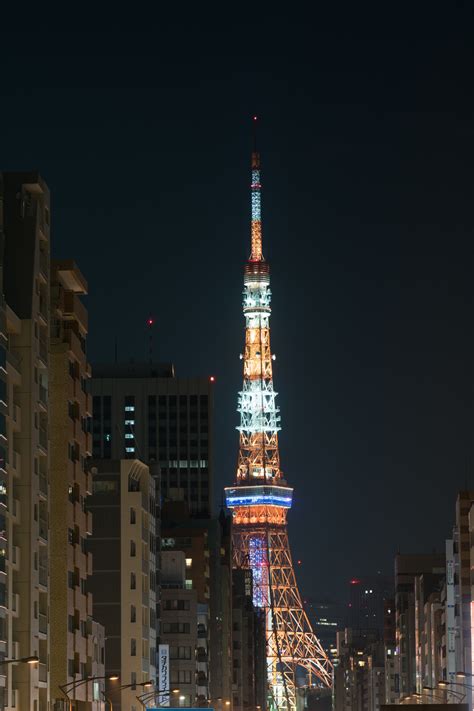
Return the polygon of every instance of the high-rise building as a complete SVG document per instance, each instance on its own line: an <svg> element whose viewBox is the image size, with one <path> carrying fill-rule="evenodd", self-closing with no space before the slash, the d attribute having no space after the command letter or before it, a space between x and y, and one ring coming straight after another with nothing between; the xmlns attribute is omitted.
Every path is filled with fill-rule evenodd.
<svg viewBox="0 0 474 711"><path fill-rule="evenodd" d="M395 559L395 604L396 646L399 668L399 697L402 699L417 693L416 672L416 617L415 594L415 579L421 575L444 575L445 569L445 554L398 554Z"/></svg>
<svg viewBox="0 0 474 711"><path fill-rule="evenodd" d="M2 367L5 375L3 388L8 410L3 412L1 439L1 457L3 522L1 533L6 582L4 605L4 655L12 658L39 657L39 664L0 665L0 686L4 686L4 703L7 708L47 710L49 701L48 678L48 658L50 653L49 626L49 552L48 529L49 499L48 345L50 321L49 294L49 226L50 220L49 191L43 179L36 173L3 173L1 183L0 228L3 232L3 287L6 322L3 337Z"/></svg>
<svg viewBox="0 0 474 711"><path fill-rule="evenodd" d="M91 477L88 471L88 459L91 454L90 420L91 416L90 398L86 386L90 373L85 346L89 316L80 298L87 293L87 282L73 261L53 262L51 268L51 335L49 353L49 379L50 468L49 473L50 524L49 529L50 561L50 592L49 637L52 651L49 664L51 700L60 702L63 697L59 687L67 687L70 698L82 703L81 708L97 711L103 704L101 689L103 682L77 683L88 677L105 676L98 639L104 636L92 619L92 596L88 588L88 579L92 572L92 558L88 550L88 537L92 531L92 515L87 510L87 499L91 492ZM47 626L47 609L39 609L40 630ZM40 473L40 492L42 483L46 489L46 482Z"/></svg>
<svg viewBox="0 0 474 711"><path fill-rule="evenodd" d="M212 380L208 378L193 378L175 377L173 365L137 364L132 363L125 365L94 365L91 386L93 398L93 458L139 458L150 466L151 473L158 476L158 464L161 474L161 495L164 500L184 500L193 514L209 515L211 511L212 463Z"/></svg>
<svg viewBox="0 0 474 711"><path fill-rule="evenodd" d="M349 586L349 604L348 615L349 627L355 630L374 629L378 631L381 639L383 639L384 623L384 601L393 597L393 578L379 574L355 578L351 579Z"/></svg>
<svg viewBox="0 0 474 711"><path fill-rule="evenodd" d="M121 685L134 685L120 691L113 686L106 692L118 710L138 707L137 697L147 682L156 683L156 611L155 512L155 486L148 467L136 459L121 460L93 460L91 464L93 494L88 505L93 515L94 527L89 543L94 563L94 573L90 581L93 598L93 617L106 628L106 676L119 675Z"/></svg>

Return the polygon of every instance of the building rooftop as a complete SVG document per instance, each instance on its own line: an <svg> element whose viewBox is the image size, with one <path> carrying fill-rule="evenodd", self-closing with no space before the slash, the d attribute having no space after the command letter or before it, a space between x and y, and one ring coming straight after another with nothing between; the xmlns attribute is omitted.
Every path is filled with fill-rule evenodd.
<svg viewBox="0 0 474 711"><path fill-rule="evenodd" d="M170 363L136 363L132 361L128 363L121 363L105 364L101 363L92 365L92 373L94 378L166 378L175 378L174 364Z"/></svg>

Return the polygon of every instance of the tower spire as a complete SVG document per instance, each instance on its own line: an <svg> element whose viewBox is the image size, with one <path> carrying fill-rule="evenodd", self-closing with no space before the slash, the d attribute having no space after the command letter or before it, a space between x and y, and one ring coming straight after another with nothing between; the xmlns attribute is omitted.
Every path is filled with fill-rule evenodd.
<svg viewBox="0 0 474 711"><path fill-rule="evenodd" d="M306 669L308 685L317 679L319 685L330 687L332 664L313 631L298 588L290 551L287 529L287 515L292 503L293 489L288 486L280 468L278 433L281 428L273 381L270 333L271 298L269 264L263 259L260 202L260 159L255 139L256 117L253 118L254 142L252 157L252 244L251 255L244 268L243 310L245 319L245 347L243 356L243 383L237 403L240 415L238 464L234 485L225 489L227 507L232 511L233 560L235 568L250 568L252 572L252 594L254 605L261 609L265 620L267 676L270 711L298 711L298 676L301 669Z"/></svg>
<svg viewBox="0 0 474 711"><path fill-rule="evenodd" d="M259 262L264 261L262 250L262 236L261 213L261 189L260 166L260 155L257 149L257 116L253 116L253 147L251 169L252 167L251 179L251 251L250 262Z"/></svg>

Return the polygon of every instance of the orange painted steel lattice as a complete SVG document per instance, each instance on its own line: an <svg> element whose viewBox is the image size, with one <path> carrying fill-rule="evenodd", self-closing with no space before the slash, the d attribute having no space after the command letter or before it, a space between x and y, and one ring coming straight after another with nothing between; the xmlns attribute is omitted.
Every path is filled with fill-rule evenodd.
<svg viewBox="0 0 474 711"><path fill-rule="evenodd" d="M286 515L292 501L292 490L287 484L281 472L278 442L280 423L279 410L275 403L276 393L273 388L272 360L269 325L271 296L268 263L263 259L260 199L260 157L256 152L252 156L252 203L251 256L245 267L243 305L246 322L245 348L243 356L243 387L239 394L240 444L235 486L226 488L226 502L233 514L234 567L252 568L253 577L253 598L255 606L265 609L267 649L267 676L270 707L287 711L295 711L297 704L297 670L304 669L307 675L307 682L330 687L332 665L311 627L297 586L288 539Z"/></svg>

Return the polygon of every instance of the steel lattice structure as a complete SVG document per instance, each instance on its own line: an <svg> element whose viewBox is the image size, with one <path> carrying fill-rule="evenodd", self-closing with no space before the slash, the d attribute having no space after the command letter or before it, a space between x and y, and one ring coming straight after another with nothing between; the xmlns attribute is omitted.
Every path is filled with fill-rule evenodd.
<svg viewBox="0 0 474 711"><path fill-rule="evenodd" d="M285 711L295 711L297 705L296 676L298 668L304 668L308 677L308 683L315 682L327 687L331 685L331 663L314 633L302 603L295 576L288 539L286 516L292 502L292 489L288 486L281 472L278 443L280 420L273 383L269 320L271 311L270 302L269 267L262 254L260 155L255 150L252 156L251 206L252 210L251 237L251 256L245 266L243 304L246 327L243 360L243 386L238 400L240 443L235 486L226 488L226 504L233 514L234 567L251 567L253 574L254 604L264 609L266 620L268 689L270 706Z"/></svg>

